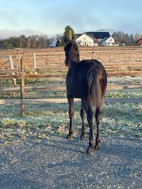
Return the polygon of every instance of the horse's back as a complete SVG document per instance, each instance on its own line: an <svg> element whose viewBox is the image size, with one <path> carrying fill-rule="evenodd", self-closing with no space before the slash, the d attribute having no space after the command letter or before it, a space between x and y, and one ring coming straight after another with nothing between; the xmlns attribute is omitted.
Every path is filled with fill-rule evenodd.
<svg viewBox="0 0 142 189"><path fill-rule="evenodd" d="M93 76L93 79L96 80L103 80L103 79L107 81L107 74L105 69L103 65L97 60L93 59L94 60L86 60L80 61L80 62L76 64L76 67L74 71L74 77L76 77L75 80L79 79L79 81L84 81L88 82L88 78L90 78L90 76Z"/></svg>
<svg viewBox="0 0 142 189"><path fill-rule="evenodd" d="M104 67L99 61L95 59L90 59L92 60L83 60L79 62L77 67L79 68L77 69L80 69L84 67L84 69L85 67L87 72L91 70L92 70L97 73L99 73L101 71L105 72L105 68Z"/></svg>
<svg viewBox="0 0 142 189"><path fill-rule="evenodd" d="M87 97L89 90L89 85L90 79L97 80L98 78L102 79L100 78L106 77L106 73L104 68L102 64L99 61L95 60L83 60L73 65L73 67L68 71L66 83L67 87L67 92L68 96L76 97L77 98L83 98Z"/></svg>

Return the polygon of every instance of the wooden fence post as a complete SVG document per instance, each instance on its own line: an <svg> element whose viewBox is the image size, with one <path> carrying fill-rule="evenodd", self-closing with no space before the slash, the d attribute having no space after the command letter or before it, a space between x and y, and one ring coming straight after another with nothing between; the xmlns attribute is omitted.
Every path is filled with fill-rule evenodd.
<svg viewBox="0 0 142 189"><path fill-rule="evenodd" d="M34 69L36 69L36 53L33 53L33 59ZM38 73L36 72L35 70L34 74Z"/></svg>
<svg viewBox="0 0 142 189"><path fill-rule="evenodd" d="M23 65L22 57L20 57L20 62L21 76L21 81L20 88L20 92L21 96L20 94L21 100L21 115L23 118L24 114L24 104L22 102L22 98L23 100L25 96L24 91L24 78Z"/></svg>
<svg viewBox="0 0 142 189"><path fill-rule="evenodd" d="M13 63L12 56L9 56L10 66L13 71L14 68ZM16 79L13 79L13 82L16 87ZM15 73L12 73L12 75L15 75Z"/></svg>
<svg viewBox="0 0 142 189"><path fill-rule="evenodd" d="M20 91L21 93L21 115L23 118L24 114L24 104L22 103L22 99L24 99L24 78L22 78L21 81Z"/></svg>

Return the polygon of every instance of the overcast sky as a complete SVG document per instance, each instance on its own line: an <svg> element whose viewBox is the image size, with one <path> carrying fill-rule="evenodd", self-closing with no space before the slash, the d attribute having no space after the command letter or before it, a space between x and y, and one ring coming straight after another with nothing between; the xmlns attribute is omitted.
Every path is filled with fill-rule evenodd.
<svg viewBox="0 0 142 189"><path fill-rule="evenodd" d="M0 0L0 35L11 35L25 34L29 35L36 34L44 34L49 35L62 34L66 26L69 25L74 29L75 33L81 33L89 31L94 31L102 29L108 29L116 31L123 31L130 34L134 34L137 32L142 34L142 0L134 0L136 1L128 0Z"/></svg>

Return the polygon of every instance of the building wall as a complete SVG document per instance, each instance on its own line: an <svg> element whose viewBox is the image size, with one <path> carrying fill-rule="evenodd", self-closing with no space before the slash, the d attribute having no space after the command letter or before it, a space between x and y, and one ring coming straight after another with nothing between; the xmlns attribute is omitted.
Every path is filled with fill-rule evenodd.
<svg viewBox="0 0 142 189"><path fill-rule="evenodd" d="M85 34L82 35L76 39L77 44L81 46L94 46L94 40L92 38Z"/></svg>
<svg viewBox="0 0 142 189"><path fill-rule="evenodd" d="M115 42L114 38L113 37L109 37L109 38L103 41L102 40L102 45L105 46L114 46Z"/></svg>

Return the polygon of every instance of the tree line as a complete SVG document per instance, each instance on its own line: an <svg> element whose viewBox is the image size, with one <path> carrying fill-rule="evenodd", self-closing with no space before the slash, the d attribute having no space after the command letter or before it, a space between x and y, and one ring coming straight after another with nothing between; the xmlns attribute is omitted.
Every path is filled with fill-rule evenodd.
<svg viewBox="0 0 142 189"><path fill-rule="evenodd" d="M74 31L70 26L66 26L63 35L55 35L57 36L50 39L49 40L47 36L38 36L38 35L26 37L23 35L22 35L19 37L12 37L8 39L0 40L0 48L8 49L17 48L45 48L49 47L56 38L56 46L64 46L64 39L71 39L72 37L76 38ZM119 43L119 45L124 45L122 44L129 45L137 45L136 41L137 42L140 39L142 39L142 34L136 33L135 35L131 34L130 35L121 31L120 31L112 33L112 36L115 40L116 43Z"/></svg>
<svg viewBox="0 0 142 189"><path fill-rule="evenodd" d="M19 36L21 37L12 37L8 39L0 40L0 48L8 49L17 48L47 48L49 46L50 42L50 40L46 37L38 36L38 35L26 37L23 35Z"/></svg>
<svg viewBox="0 0 142 189"><path fill-rule="evenodd" d="M49 39L48 39L47 35L46 37L39 36L37 35L33 36L25 37L25 35L21 35L20 37L12 37L8 39L0 40L0 48L6 49L19 48L46 48L50 46L53 42L55 39L56 41L56 46L64 46L64 39L65 37L69 39L70 38L75 36L73 29L69 26L68 25L65 29L64 34L62 35L56 35L56 36Z"/></svg>
<svg viewBox="0 0 142 189"><path fill-rule="evenodd" d="M123 45L124 44L129 46L130 45L137 45L137 41L140 39L142 39L142 33L141 35L138 33L134 34L136 35L130 34L130 35L121 31L117 32L114 32L112 35L112 36L115 40L115 42L121 44L119 45Z"/></svg>

